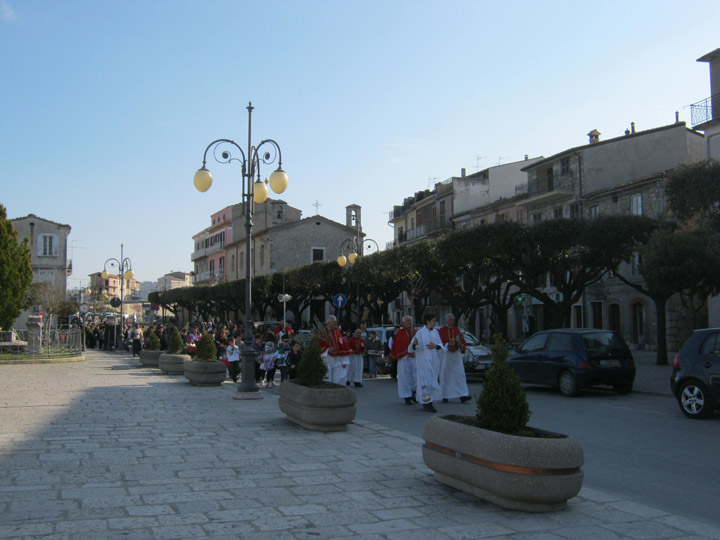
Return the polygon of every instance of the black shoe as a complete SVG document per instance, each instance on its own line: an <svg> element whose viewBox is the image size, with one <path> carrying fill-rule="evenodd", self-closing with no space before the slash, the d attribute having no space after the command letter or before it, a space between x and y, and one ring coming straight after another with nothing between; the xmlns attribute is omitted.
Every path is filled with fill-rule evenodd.
<svg viewBox="0 0 720 540"><path fill-rule="evenodd" d="M434 413L437 412L432 403L428 403L423 405L423 408L425 411Z"/></svg>
<svg viewBox="0 0 720 540"><path fill-rule="evenodd" d="M443 398L442 401L444 403L448 403L448 399L447 398Z"/></svg>
<svg viewBox="0 0 720 540"><path fill-rule="evenodd" d="M346 386L350 386L351 382L350 384L350 381L347 381L346 384Z"/></svg>
<svg viewBox="0 0 720 540"><path fill-rule="evenodd" d="M354 386L357 387L363 387L363 384L361 383L356 383L358 382L354 383Z"/></svg>
<svg viewBox="0 0 720 540"><path fill-rule="evenodd" d="M464 403L470 400L472 398L469 396L461 396L460 399L461 403Z"/></svg>
<svg viewBox="0 0 720 540"><path fill-rule="evenodd" d="M412 401L411 398L407 397L404 399L406 405L412 405Z"/></svg>
<svg viewBox="0 0 720 540"><path fill-rule="evenodd" d="M413 391L412 397L413 398L411 398L414 403L418 403L418 401L416 397L416 393L414 392Z"/></svg>

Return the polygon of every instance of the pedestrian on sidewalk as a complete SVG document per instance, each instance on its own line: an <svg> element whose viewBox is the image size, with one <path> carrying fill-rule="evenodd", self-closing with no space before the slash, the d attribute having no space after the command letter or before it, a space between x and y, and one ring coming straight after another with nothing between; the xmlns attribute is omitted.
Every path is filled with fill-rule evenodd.
<svg viewBox="0 0 720 540"><path fill-rule="evenodd" d="M240 352L239 348L236 344L235 338L230 338L229 343L226 349L226 356L228 363L228 368L229 374L233 381L237 384L240 372Z"/></svg>
<svg viewBox="0 0 720 540"><path fill-rule="evenodd" d="M445 321L445 325L437 331L445 348L444 354L441 354L441 362L439 370L439 377L443 401L447 403L449 399L459 398L462 404L471 399L469 395L463 361L463 356L466 351L467 344L462 332L455 324L456 319L453 314L447 314Z"/></svg>
<svg viewBox="0 0 720 540"><path fill-rule="evenodd" d="M276 371L276 358L277 346L275 340L275 334L271 331L267 331L264 336L263 341L263 366L266 376L266 387L270 388L274 386L274 378Z"/></svg>
<svg viewBox="0 0 720 540"><path fill-rule="evenodd" d="M139 356L140 352L142 348L143 332L139 325L135 323L131 331L132 347L133 357Z"/></svg>
<svg viewBox="0 0 720 540"><path fill-rule="evenodd" d="M288 357L290 350L289 336L287 334L283 334L278 345L276 356L276 364L280 371L280 381L281 383L288 378Z"/></svg>
<svg viewBox="0 0 720 540"><path fill-rule="evenodd" d="M390 352L390 358L397 366L397 377L398 393L399 397L403 399L408 406L417 401L416 395L417 379L417 366L415 352L408 349L415 335L415 331L413 327L413 320L411 316L407 315L403 319L403 325L394 336Z"/></svg>
<svg viewBox="0 0 720 540"><path fill-rule="evenodd" d="M435 401L442 399L442 393L438 378L441 359L440 355L444 353L444 349L439 333L435 328L436 320L434 314L426 313L424 317L425 324L415 335L408 350L416 353L417 363L417 386L416 395L420 399L425 411L430 412L437 412L433 405Z"/></svg>
<svg viewBox="0 0 720 540"><path fill-rule="evenodd" d="M287 358L288 368L288 375L289 379L296 379L297 373L297 367L302 357L300 349L301 349L300 343L296 341L291 341L290 351Z"/></svg>

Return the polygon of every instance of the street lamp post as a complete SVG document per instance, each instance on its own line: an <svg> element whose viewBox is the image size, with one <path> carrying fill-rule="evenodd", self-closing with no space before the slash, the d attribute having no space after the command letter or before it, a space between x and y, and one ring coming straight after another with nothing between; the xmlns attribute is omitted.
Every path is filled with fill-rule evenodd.
<svg viewBox="0 0 720 540"><path fill-rule="evenodd" d="M107 259L104 264L104 269L101 275L104 280L108 278L107 266L111 267L116 266L118 270L118 276L120 279L120 316L119 331L121 336L122 334L124 324L123 311L123 306L124 284L126 279L130 280L133 276L132 265L131 259L124 257L124 247L121 243L121 254L120 259L112 258ZM116 325L115 340L114 344L117 351L118 346L118 330Z"/></svg>
<svg viewBox="0 0 720 540"><path fill-rule="evenodd" d="M373 243L377 251L379 251L378 243L375 240L367 238L362 238L360 222L361 221L357 220L357 231L356 236L351 239L346 239L341 245L341 254L336 261L339 266L343 267L348 263L353 264L357 261L358 257L363 256L365 251L364 247L366 242L369 250ZM358 274L356 288L357 314L357 326L360 326L361 319L360 296L360 278ZM344 246L351 242L352 248L347 257L344 254Z"/></svg>
<svg viewBox="0 0 720 540"><path fill-rule="evenodd" d="M257 146L252 146L252 112L254 108L250 102L248 106L248 132L247 155L240 145L230 139L218 139L210 143L206 148L203 157L202 166L194 175L194 186L203 193L208 190L212 183L212 176L206 165L209 150L213 149L212 156L217 163L226 164L234 161L240 163L242 170L242 203L245 216L246 242L245 273L245 312L242 360L242 381L238 386L237 399L258 399L263 397L255 382L255 362L257 353L253 346L253 327L251 303L252 298L251 275L251 247L254 203L260 204L266 201L268 194L267 183L275 193L282 193L288 186L288 176L282 168L282 155L278 143L271 139L262 140ZM260 164L273 164L277 159L278 167L264 183L261 179ZM239 153L239 157L232 156L235 149ZM260 150L263 146L267 149L262 154Z"/></svg>

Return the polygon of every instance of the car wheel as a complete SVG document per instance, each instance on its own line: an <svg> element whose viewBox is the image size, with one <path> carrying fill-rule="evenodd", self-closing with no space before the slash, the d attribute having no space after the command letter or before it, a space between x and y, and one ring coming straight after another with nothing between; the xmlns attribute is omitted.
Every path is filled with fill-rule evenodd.
<svg viewBox="0 0 720 540"><path fill-rule="evenodd" d="M708 389L703 383L695 381L687 381L682 384L678 396L678 403L684 415L690 418L697 419L707 418L713 413L713 407L710 395Z"/></svg>
<svg viewBox="0 0 720 540"><path fill-rule="evenodd" d="M631 392L633 387L633 383L623 383L621 384L617 384L613 386L613 389L619 394L627 394Z"/></svg>
<svg viewBox="0 0 720 540"><path fill-rule="evenodd" d="M578 395L578 389L577 382L573 374L569 371L565 370L560 375L558 380L558 384L561 394L567 397L572 397Z"/></svg>

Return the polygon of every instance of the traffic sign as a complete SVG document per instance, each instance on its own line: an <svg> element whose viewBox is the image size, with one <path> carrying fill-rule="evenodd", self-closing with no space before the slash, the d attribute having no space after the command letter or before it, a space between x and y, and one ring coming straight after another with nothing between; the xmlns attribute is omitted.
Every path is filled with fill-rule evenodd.
<svg viewBox="0 0 720 540"><path fill-rule="evenodd" d="M89 307L88 304L84 303L81 303L79 307L80 312L83 314L87 313L89 311Z"/></svg>
<svg viewBox="0 0 720 540"><path fill-rule="evenodd" d="M345 295L341 294L336 294L333 299L333 304L335 307L342 308L347 304L347 298Z"/></svg>

